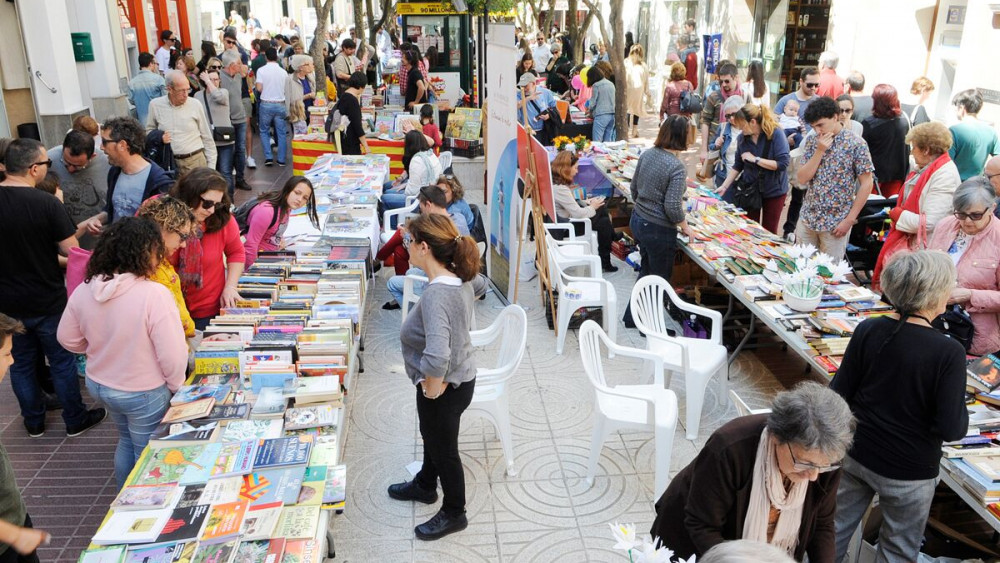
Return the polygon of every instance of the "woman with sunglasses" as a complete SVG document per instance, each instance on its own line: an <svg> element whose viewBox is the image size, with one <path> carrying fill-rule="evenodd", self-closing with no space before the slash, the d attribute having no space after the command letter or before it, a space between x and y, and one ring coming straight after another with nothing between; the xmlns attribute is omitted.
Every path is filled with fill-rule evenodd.
<svg viewBox="0 0 1000 563"><path fill-rule="evenodd" d="M182 202L170 196L157 196L144 202L137 213L138 217L150 219L159 226L164 243L164 256L168 257L184 246L192 234L194 226L194 216L190 208ZM195 326L184 299L179 276L168 259L159 260L158 267L149 279L157 282L169 289L179 312L182 325L186 338L195 337Z"/></svg>
<svg viewBox="0 0 1000 563"><path fill-rule="evenodd" d="M952 200L954 214L943 218L937 224L927 248L945 251L951 258L957 269L957 286L952 289L949 302L961 304L969 314L975 327L975 333L969 353L977 356L1000 351L1000 220L994 215L996 208L995 193L989 180L982 176L976 176L960 184L954 193Z"/></svg>
<svg viewBox="0 0 1000 563"><path fill-rule="evenodd" d="M903 252L889 262L882 275L883 292L896 308L895 314L864 320L854 331L839 370L829 386L846 400L857 421L856 437L843 463L836 505L836 561L842 561L856 528L876 493L884 520L879 535L877 561L917 561L938 478L942 442L961 439L968 431L968 414L965 403L966 352L961 344L932 327L931 321L943 312L954 295L956 271L952 257L940 251ZM984 204L972 186L966 194L977 205ZM996 285L996 267L989 273Z"/></svg>
<svg viewBox="0 0 1000 563"><path fill-rule="evenodd" d="M238 281L244 270L245 252L237 222L231 213L231 201L228 195L228 185L221 173L206 167L194 169L183 175L169 194L185 203L191 208L195 218L195 228L185 247L179 249L170 259L178 271L186 303L198 330L203 330L214 316L218 315L220 307L232 307L240 297L236 289Z"/></svg>
<svg viewBox="0 0 1000 563"><path fill-rule="evenodd" d="M840 463L852 441L854 421L848 405L837 393L815 382L803 382L791 390L776 394L770 413L740 417L725 424L712 434L693 462L679 472L656 503L657 516L649 533L684 559L695 553L699 559L714 546L727 541L743 539L770 544L801 562L806 554L812 563L834 563L834 517L837 506L837 487L841 478Z"/></svg>
<svg viewBox="0 0 1000 563"><path fill-rule="evenodd" d="M208 69L200 73L199 78L202 89L195 93L193 97L203 104L213 130L213 138L217 153L216 168L227 181L230 199L234 196L235 184L232 172L233 167L235 144L235 131L231 120L230 101L229 91L221 86L221 75L222 61L217 58L211 58L208 63ZM228 138L215 134L217 130L234 131Z"/></svg>
<svg viewBox="0 0 1000 563"><path fill-rule="evenodd" d="M245 267L249 267L256 261L259 251L274 251L284 246L282 239L292 211L297 209L306 208L307 215L315 228L320 229L313 186L310 180L301 176L292 176L285 183L282 189L263 194L257 197L257 203L250 212L248 219L249 227L245 237Z"/></svg>
<svg viewBox="0 0 1000 563"><path fill-rule="evenodd" d="M839 109L838 119L843 126L859 137L863 136L863 125L859 122L853 119L855 105L853 97L848 94L843 94L835 98Z"/></svg>

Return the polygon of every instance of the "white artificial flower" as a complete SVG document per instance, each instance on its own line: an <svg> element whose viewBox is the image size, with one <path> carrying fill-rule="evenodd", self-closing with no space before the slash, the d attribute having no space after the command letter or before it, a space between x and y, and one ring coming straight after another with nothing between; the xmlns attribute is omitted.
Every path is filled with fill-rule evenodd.
<svg viewBox="0 0 1000 563"><path fill-rule="evenodd" d="M846 261L842 260L829 268L832 274L831 281L837 282L846 281L846 276L853 271L851 267Z"/></svg>
<svg viewBox="0 0 1000 563"><path fill-rule="evenodd" d="M696 563L696 555L692 554L690 558L686 559L680 558L678 558L676 563Z"/></svg>
<svg viewBox="0 0 1000 563"><path fill-rule="evenodd" d="M774 259L770 259L766 262L765 267L766 269L775 272L779 271L777 263Z"/></svg>
<svg viewBox="0 0 1000 563"><path fill-rule="evenodd" d="M573 143L569 143L564 146L563 150L573 151L577 151L575 144Z"/></svg>
<svg viewBox="0 0 1000 563"><path fill-rule="evenodd" d="M639 552L636 561L638 563L671 563L670 560L673 555L673 551L665 547L657 548L651 543L644 541L642 545L635 549Z"/></svg>
<svg viewBox="0 0 1000 563"><path fill-rule="evenodd" d="M627 551L632 550L642 543L637 541L634 524L620 524L616 522L614 524L608 523L613 535L617 542L612 549L621 549Z"/></svg>
<svg viewBox="0 0 1000 563"><path fill-rule="evenodd" d="M807 258L813 255L817 251L816 247L811 244L798 244L790 247L786 248L786 252L790 258Z"/></svg>
<svg viewBox="0 0 1000 563"><path fill-rule="evenodd" d="M833 258L828 255L824 253L818 253L810 259L810 265L817 267L824 266L830 269L833 264Z"/></svg>

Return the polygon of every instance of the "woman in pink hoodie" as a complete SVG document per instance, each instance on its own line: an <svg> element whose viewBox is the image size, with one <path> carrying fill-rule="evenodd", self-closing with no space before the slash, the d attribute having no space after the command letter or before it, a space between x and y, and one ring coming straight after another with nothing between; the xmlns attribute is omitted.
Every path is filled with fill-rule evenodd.
<svg viewBox="0 0 1000 563"><path fill-rule="evenodd" d="M299 176L292 176L284 185L282 189L266 193L256 197L259 202L250 212L248 218L249 228L245 237L245 267L248 268L255 262L260 251L274 251L283 247L282 238L292 211L306 206L308 216L314 227L318 229L319 225L313 186L309 179Z"/></svg>
<svg viewBox="0 0 1000 563"><path fill-rule="evenodd" d="M118 485L122 486L166 411L172 394L184 381L188 355L185 337L178 310L169 290L162 285L149 279L164 258L165 245L158 225L149 219L129 217L114 223L100 237L88 264L85 281L70 298L58 328L57 338L66 350L87 355L86 384L92 396L103 401L118 427L120 436L115 455L115 473Z"/></svg>

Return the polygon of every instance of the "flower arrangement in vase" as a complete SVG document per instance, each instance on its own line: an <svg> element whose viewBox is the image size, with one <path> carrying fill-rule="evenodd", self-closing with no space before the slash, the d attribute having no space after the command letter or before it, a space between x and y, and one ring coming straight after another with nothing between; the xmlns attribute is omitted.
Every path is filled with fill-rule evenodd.
<svg viewBox="0 0 1000 563"><path fill-rule="evenodd" d="M558 150L567 150L577 152L582 152L589 148L591 143L584 135L578 135L572 138L563 135L553 138L553 146Z"/></svg>
<svg viewBox="0 0 1000 563"><path fill-rule="evenodd" d="M655 547L655 541L647 536L637 537L634 524L621 524L617 522L609 525L616 543L612 549L627 551L630 563L696 563L696 558L695 554L687 559L678 558L672 561L673 551L666 547Z"/></svg>
<svg viewBox="0 0 1000 563"><path fill-rule="evenodd" d="M828 255L820 252L811 244L790 246L785 250L789 258L780 262L773 259L766 262L765 277L769 274L778 277L783 285L782 298L791 309L802 312L814 311L821 301L825 283L836 283L846 281L846 277L852 270L849 264L843 260L836 261Z"/></svg>

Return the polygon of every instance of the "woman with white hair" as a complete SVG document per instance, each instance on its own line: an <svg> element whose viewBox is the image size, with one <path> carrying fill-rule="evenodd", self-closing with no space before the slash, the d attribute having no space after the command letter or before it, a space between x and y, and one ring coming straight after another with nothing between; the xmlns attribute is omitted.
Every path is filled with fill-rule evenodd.
<svg viewBox="0 0 1000 563"><path fill-rule="evenodd" d="M827 387L814 382L804 382L775 396L771 413L741 417L729 422L714 432L696 458L675 477L656 504L657 515L650 533L679 556L686 558L695 553L700 560L715 546L730 540L745 539L769 544L800 561L807 555L812 563L834 563L834 523L837 489L841 477L840 462L852 441L854 421L846 402Z"/></svg>
<svg viewBox="0 0 1000 563"><path fill-rule="evenodd" d="M975 333L969 353L979 355L997 352L1000 348L1000 222L995 215L996 206L994 188L985 176L976 176L962 183L955 191L952 201L954 213L938 222L928 248L946 251L957 269L957 286L952 289L949 302L961 304L970 315L975 327Z"/></svg>
<svg viewBox="0 0 1000 563"><path fill-rule="evenodd" d="M312 106L316 96L315 71L313 59L308 55L299 54L291 56L290 65L293 71L287 78L285 89L285 98L286 110L290 111L295 102L302 102L308 115L308 109Z"/></svg>
<svg viewBox="0 0 1000 563"><path fill-rule="evenodd" d="M715 145L719 147L720 155L715 165L715 178L714 183L717 188L722 185L735 163L737 148L741 140L742 132L739 128L734 128L729 122L729 117L738 112L745 104L744 98L739 95L732 95L726 99L722 106L723 114L726 118L726 122L720 128L720 133ZM735 192L723 192L723 200L731 202ZM726 193L730 194L727 200Z"/></svg>
<svg viewBox="0 0 1000 563"><path fill-rule="evenodd" d="M845 459L836 499L836 561L842 561L855 529L875 494L879 496L883 520L879 535L877 561L916 561L938 477L942 442L963 438L968 428L968 415L965 405L966 362L964 346L933 328L930 322L944 310L954 290L956 271L952 259L944 252L924 250L897 254L881 273L882 289L898 313L866 320L855 329L839 370L829 386L846 400L858 422L854 443Z"/></svg>
<svg viewBox="0 0 1000 563"><path fill-rule="evenodd" d="M711 548L697 563L794 563L795 560L779 549L766 543L748 540L736 540L722 543Z"/></svg>

